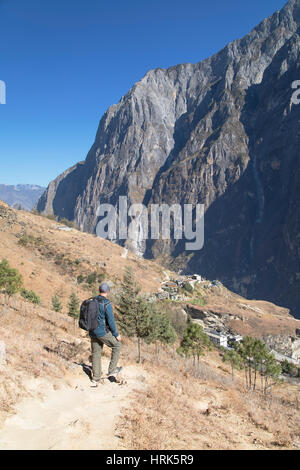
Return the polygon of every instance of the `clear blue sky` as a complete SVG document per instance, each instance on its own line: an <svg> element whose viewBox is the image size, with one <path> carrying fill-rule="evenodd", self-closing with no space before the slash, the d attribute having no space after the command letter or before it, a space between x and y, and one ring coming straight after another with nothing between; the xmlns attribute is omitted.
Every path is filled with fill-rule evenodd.
<svg viewBox="0 0 300 470"><path fill-rule="evenodd" d="M282 8L286 0L253 0L249 3L238 0L147 0L80 0L0 0L0 79L7 83L7 105L0 105L0 183L10 184L27 183L46 185L60 173L75 163L84 159L93 142L100 118L110 105L117 102L148 70L159 67L166 68L176 64L189 62L196 63L218 51L229 42L246 34L265 17Z"/></svg>

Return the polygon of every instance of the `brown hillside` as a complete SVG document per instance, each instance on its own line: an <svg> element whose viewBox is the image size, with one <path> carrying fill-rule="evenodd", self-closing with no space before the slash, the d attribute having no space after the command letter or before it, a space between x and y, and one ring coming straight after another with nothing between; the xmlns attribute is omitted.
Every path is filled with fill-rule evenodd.
<svg viewBox="0 0 300 470"><path fill-rule="evenodd" d="M41 298L43 307L51 307L51 297L56 293L61 296L65 313L71 292L75 291L81 301L94 293L96 286L90 287L84 282L77 282L78 276L85 277L95 272L105 279L113 282L115 286L120 285L126 265L132 266L144 293L153 293L159 289L167 271L171 278L177 276L155 262L139 258L129 251L125 258L125 249L113 243L90 234L71 229L55 221L32 213L13 210L0 200L0 259L7 258L11 266L17 268L23 276L25 288L36 292ZM204 307L176 303L170 304L170 309L175 310L187 309L193 318L200 318L204 311L220 317L222 321L234 331L243 335L247 334L260 337L266 334L276 334L295 335L296 328L300 328L300 321L295 319L289 314L289 310L264 301L250 301L231 292L222 285L221 289L216 288L203 290L206 303Z"/></svg>
<svg viewBox="0 0 300 470"><path fill-rule="evenodd" d="M25 288L34 290L41 298L44 306L50 306L52 296L56 291L66 302L73 289L82 300L92 294L92 290L84 283L78 284L77 277L81 275L86 276L95 272L104 276L104 279L109 280L118 285L122 279L126 264L131 266L144 292L151 292L157 290L164 277L163 268L154 262L139 259L129 252L125 259L122 247L87 233L83 233L75 229L70 229L52 220L28 212L16 211L0 201L0 259L6 258L12 267L17 268L23 276Z"/></svg>
<svg viewBox="0 0 300 470"><path fill-rule="evenodd" d="M218 351L214 350L201 359L201 369L194 375L191 361L179 357L172 348L161 347L158 356L154 347L142 344L142 364L136 364L136 342L124 338L121 358L125 381L122 386L107 381L101 389L91 389L88 374L91 365L89 338L66 313L69 296L73 289L82 300L91 294L91 289L84 282L78 283L76 278L97 272L118 286L127 263L133 267L144 292L156 292L165 276L163 268L155 263L139 259L129 253L126 259L122 248L109 242L75 230L67 230L55 221L29 213L15 211L0 202L0 258L5 258L22 273L25 287L34 290L42 298L42 305L35 306L17 296L8 299L0 294L0 344L2 351L0 358L0 449L244 449L300 449L299 418L299 384L281 384L274 387L272 400L263 398L260 393L245 393L243 372L236 372L232 381L230 366L223 364ZM196 315L209 311L224 320L237 322L236 331L242 325L246 332L290 332L298 324L286 310L264 302L251 302L233 294L223 287L219 289L206 289L204 295L207 304L203 307L192 306ZM56 291L63 297L64 313L56 313L51 310L51 298ZM166 304L176 314L187 305L173 302ZM107 367L108 351L104 350L104 372Z"/></svg>
<svg viewBox="0 0 300 470"><path fill-rule="evenodd" d="M288 335L295 336L296 329L300 329L300 321L291 316L288 309L280 307L265 301L253 300L249 300L231 292L223 286L219 288L206 289L204 297L206 302L205 306L188 305L187 310L194 319L200 319L209 315L213 315L219 319L221 323L235 332L243 336L247 335L251 336L262 337L266 335Z"/></svg>

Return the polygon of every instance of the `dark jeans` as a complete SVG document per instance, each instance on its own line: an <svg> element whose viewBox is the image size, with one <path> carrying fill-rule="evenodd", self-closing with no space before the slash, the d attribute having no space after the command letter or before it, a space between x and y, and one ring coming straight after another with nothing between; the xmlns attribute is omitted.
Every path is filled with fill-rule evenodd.
<svg viewBox="0 0 300 470"><path fill-rule="evenodd" d="M121 347L121 343L113 336L111 332L108 332L106 335L100 338L91 338L92 358L93 380L99 381L101 378L102 367L101 366L101 357L103 346L104 344L112 349L110 362L108 370L108 374L112 374L116 369L120 354Z"/></svg>

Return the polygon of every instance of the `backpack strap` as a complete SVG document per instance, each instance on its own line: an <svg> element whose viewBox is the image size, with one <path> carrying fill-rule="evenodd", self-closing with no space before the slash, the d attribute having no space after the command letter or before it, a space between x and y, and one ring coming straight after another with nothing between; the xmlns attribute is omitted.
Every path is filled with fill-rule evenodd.
<svg viewBox="0 0 300 470"><path fill-rule="evenodd" d="M99 297L97 297L99 304L103 305L104 311L104 319L106 332L109 332L110 331L106 321L106 315L105 317L106 310L108 305L111 305L111 301L107 301L107 302L100 300L99 301Z"/></svg>
<svg viewBox="0 0 300 470"><path fill-rule="evenodd" d="M99 297L97 297L99 304L102 304L104 307L104 313L106 310L107 306L111 304L111 301L107 301L107 302L99 300Z"/></svg>

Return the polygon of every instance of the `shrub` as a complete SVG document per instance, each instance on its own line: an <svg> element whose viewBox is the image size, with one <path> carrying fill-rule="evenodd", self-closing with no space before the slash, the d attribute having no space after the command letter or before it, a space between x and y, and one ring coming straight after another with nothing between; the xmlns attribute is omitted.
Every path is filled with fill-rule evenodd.
<svg viewBox="0 0 300 470"><path fill-rule="evenodd" d="M78 284L80 284L84 282L88 285L88 287L92 288L94 287L96 283L100 283L103 282L106 276L107 275L103 272L100 273L96 271L92 273L91 273L86 276L85 276L81 274L77 276L77 280Z"/></svg>
<svg viewBox="0 0 300 470"><path fill-rule="evenodd" d="M297 366L293 365L295 364L290 363L286 360L284 360L281 364L282 372L288 375L292 376L296 376L298 375L298 371Z"/></svg>
<svg viewBox="0 0 300 470"><path fill-rule="evenodd" d="M183 287L185 291L187 291L189 293L193 293L193 289L194 290L192 286L190 285L192 284L186 283L185 283Z"/></svg>
<svg viewBox="0 0 300 470"><path fill-rule="evenodd" d="M80 301L79 299L73 291L70 297L69 303L68 305L69 311L68 313L71 317L76 318L79 316L79 311Z"/></svg>
<svg viewBox="0 0 300 470"><path fill-rule="evenodd" d="M105 273L101 273L99 274L98 272L97 279L98 283L100 283L104 281L106 276L106 275Z"/></svg>
<svg viewBox="0 0 300 470"><path fill-rule="evenodd" d="M78 230L78 227L75 222L69 220L65 218L61 218L60 220L59 218L59 223L64 225L70 228L73 228Z"/></svg>
<svg viewBox="0 0 300 470"><path fill-rule="evenodd" d="M32 235L25 233L19 238L18 243L20 245L25 247L30 246L39 246L43 244L43 241L41 237L35 237Z"/></svg>
<svg viewBox="0 0 300 470"><path fill-rule="evenodd" d="M30 235L25 234L23 235L22 235L18 241L18 244L22 246L27 247L27 246L32 244L35 238Z"/></svg>
<svg viewBox="0 0 300 470"><path fill-rule="evenodd" d="M198 305L203 306L207 303L206 302L202 297L200 299L199 297L195 299L192 300L194 301L190 302L194 305Z"/></svg>
<svg viewBox="0 0 300 470"><path fill-rule="evenodd" d="M31 302L31 303L40 305L41 304L41 300L39 296L33 291L31 290L27 290L24 288L22 288L21 291L21 296L25 299Z"/></svg>
<svg viewBox="0 0 300 470"><path fill-rule="evenodd" d="M80 274L77 278L77 283L79 284L83 283L85 279L83 275Z"/></svg>
<svg viewBox="0 0 300 470"><path fill-rule="evenodd" d="M52 214L45 215L46 218L50 220L57 221L57 216L56 216L53 214Z"/></svg>
<svg viewBox="0 0 300 470"><path fill-rule="evenodd" d="M97 279L97 272L94 272L90 274L86 277L86 282L89 286L90 287L94 285L96 283Z"/></svg>
<svg viewBox="0 0 300 470"><path fill-rule="evenodd" d="M0 264L0 290L2 287L9 296L10 296L18 292L21 288L23 284L23 280L22 276L17 269L11 268L10 267L8 262L5 258Z"/></svg>
<svg viewBox="0 0 300 470"><path fill-rule="evenodd" d="M52 298L52 306L54 311L57 312L61 312L62 308L62 304L58 295L56 293Z"/></svg>

